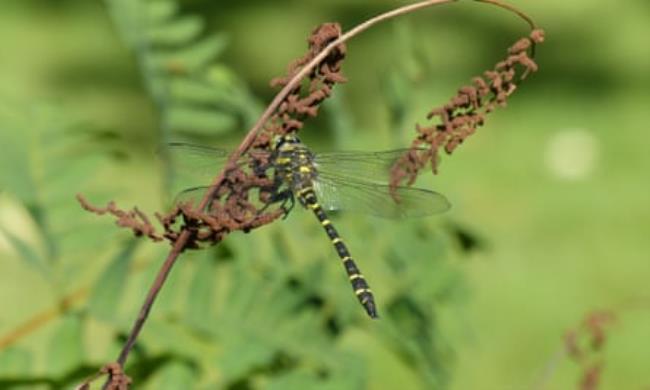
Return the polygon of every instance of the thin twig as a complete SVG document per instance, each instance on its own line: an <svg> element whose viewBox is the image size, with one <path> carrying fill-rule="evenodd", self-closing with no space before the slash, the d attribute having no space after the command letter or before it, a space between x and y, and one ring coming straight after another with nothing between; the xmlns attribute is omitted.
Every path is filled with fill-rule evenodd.
<svg viewBox="0 0 650 390"><path fill-rule="evenodd" d="M497 0L473 0L477 2L491 4L501 8L503 8L516 14L527 22L532 30L539 28L530 17L524 13L513 6L505 3L500 2Z"/></svg>
<svg viewBox="0 0 650 390"><path fill-rule="evenodd" d="M557 348L545 364L543 368L539 374L539 377L535 379L535 381L529 388L532 390L543 390L547 389L550 381L556 373L561 362L567 357L566 349L563 344Z"/></svg>
<svg viewBox="0 0 650 390"><path fill-rule="evenodd" d="M123 367L128 355L134 344L150 311L154 301L166 279L176 259L182 251L190 235L190 231L186 229L181 234L168 255L155 280L148 293L144 303L135 322L127 340L118 358L117 362Z"/></svg>

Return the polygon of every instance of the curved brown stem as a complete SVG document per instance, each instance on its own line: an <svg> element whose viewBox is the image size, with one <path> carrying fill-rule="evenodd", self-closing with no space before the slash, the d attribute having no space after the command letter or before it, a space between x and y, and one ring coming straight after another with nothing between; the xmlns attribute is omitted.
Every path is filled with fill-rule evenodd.
<svg viewBox="0 0 650 390"><path fill-rule="evenodd" d="M489 4L505 9L514 13L526 21L529 25L531 29L535 29L538 27L531 18L523 12L513 6L509 4L503 3L497 0L473 0L477 2Z"/></svg>
<svg viewBox="0 0 650 390"><path fill-rule="evenodd" d="M184 248L190 235L189 230L184 230L178 238L158 273L148 293L144 303L141 308L138 316L134 324L127 340L117 360L118 364L123 367L133 346L147 318L151 308L157 296L169 274L176 260Z"/></svg>

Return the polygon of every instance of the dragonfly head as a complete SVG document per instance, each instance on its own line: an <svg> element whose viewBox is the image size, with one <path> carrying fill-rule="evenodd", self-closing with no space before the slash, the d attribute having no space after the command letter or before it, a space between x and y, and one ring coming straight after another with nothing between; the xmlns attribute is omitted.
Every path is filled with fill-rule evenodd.
<svg viewBox="0 0 650 390"><path fill-rule="evenodd" d="M288 133L290 134L284 134L286 135L276 137L274 146L275 150L281 150L284 148L293 146L301 143L299 139L296 134L292 133Z"/></svg>

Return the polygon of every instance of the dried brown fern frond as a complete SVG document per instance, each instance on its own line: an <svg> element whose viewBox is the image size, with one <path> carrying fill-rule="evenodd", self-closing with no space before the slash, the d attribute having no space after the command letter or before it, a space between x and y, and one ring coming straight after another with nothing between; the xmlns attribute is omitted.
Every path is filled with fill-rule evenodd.
<svg viewBox="0 0 650 390"><path fill-rule="evenodd" d="M520 39L508 49L508 55L504 60L497 63L494 68L473 79L472 84L459 88L458 93L445 104L430 111L426 118L434 123L426 125L416 124L416 136L409 149L394 165L391 170L391 186L394 188L400 185L412 185L420 172L429 164L434 174L438 172L440 148L450 154L481 126L485 123L486 116L498 107L506 107L507 99L517 90L517 84L539 68L531 56L535 45L544 42L544 30L535 29L526 37Z"/></svg>
<svg viewBox="0 0 650 390"><path fill-rule="evenodd" d="M346 45L342 43L335 46L322 61L310 71L307 77L309 81L307 90L300 84L291 89L285 100L280 105L277 111L270 119L256 140L254 147L263 147L268 146L274 136L280 136L299 131L307 118L317 116L320 104L332 94L332 88L339 83L343 83L347 81L341 72L341 67L346 55ZM303 67L312 61L331 43L341 36L341 26L337 23L324 23L313 30L308 40L309 50L304 56L292 62L289 66L286 76L273 79L270 84L275 87L284 87L294 78Z"/></svg>
<svg viewBox="0 0 650 390"><path fill-rule="evenodd" d="M564 338L564 345L567 355L582 368L580 383L579 388L583 390L594 390L599 387L604 366L604 361L602 357L602 349L607 339L608 333L617 320L617 314L611 310L598 310L587 313L581 322L578 326L567 331Z"/></svg>

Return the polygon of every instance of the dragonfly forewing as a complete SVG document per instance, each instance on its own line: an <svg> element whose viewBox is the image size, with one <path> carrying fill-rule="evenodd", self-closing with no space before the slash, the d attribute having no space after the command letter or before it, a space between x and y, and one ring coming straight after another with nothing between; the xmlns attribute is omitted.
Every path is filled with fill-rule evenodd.
<svg viewBox="0 0 650 390"><path fill-rule="evenodd" d="M326 210L358 212L385 218L400 218L423 217L441 213L449 210L451 206L445 196L437 192L421 188L403 187L396 187L393 191L389 185L369 182L358 178L354 180L337 176L319 175L313 185L321 204Z"/></svg>
<svg viewBox="0 0 650 390"><path fill-rule="evenodd" d="M450 204L442 194L422 188L398 187L393 190L386 184L389 179L390 169L399 158L409 151L409 149L397 149L388 151L370 152L359 152L353 151L316 153L314 160L317 177L313 185L319 200L325 210L357 212L387 218L423 217L444 212L450 208ZM180 188L185 188L176 197L175 202L190 202L197 205L209 188L205 183L209 183L219 171L223 169L230 153L227 149L209 147L177 142L168 145L174 169L175 180ZM245 165L250 161L250 157L242 159L238 164Z"/></svg>
<svg viewBox="0 0 650 390"><path fill-rule="evenodd" d="M406 153L409 152L409 149L397 149L393 150L372 152L356 152L352 151L315 153L315 162L317 170L325 175L333 175L355 181L362 177L364 180L379 183L385 183L389 181L390 171L395 162Z"/></svg>

